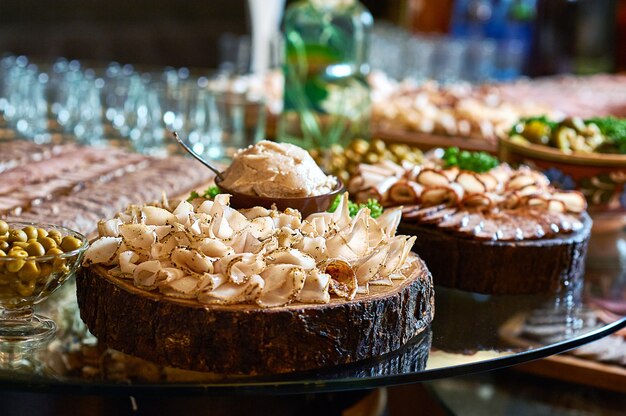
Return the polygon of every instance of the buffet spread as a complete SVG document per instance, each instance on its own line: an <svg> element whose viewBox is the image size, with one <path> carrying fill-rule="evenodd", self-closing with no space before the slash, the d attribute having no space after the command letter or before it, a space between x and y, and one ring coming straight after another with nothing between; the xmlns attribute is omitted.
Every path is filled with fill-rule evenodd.
<svg viewBox="0 0 626 416"><path fill-rule="evenodd" d="M505 104L505 91L496 87L443 88L428 84L415 88L388 85L381 80L373 118L379 126L480 139L492 143L510 142L519 147L501 147L501 161L486 153L452 148L423 152L400 144L393 148L401 157L382 146L375 158L367 156L376 141L355 141L346 148L330 150L356 159L350 169L326 164L319 149L307 151L294 145L264 141L238 151L220 178L201 165L181 156L153 157L114 148L100 148L70 144L36 144L18 139L0 143L0 305L6 309L40 303L75 272L80 318L103 345L163 366L233 375L262 375L310 370L378 357L399 350L426 330L435 318L434 285L485 294L565 293L581 289L592 222L589 213L622 210L621 187L625 183L620 124L615 119L567 119L541 105ZM572 174L568 185L523 149L547 147L564 164L575 164L578 156L595 160L596 168L583 163L585 174ZM611 191L600 196L585 186L587 175L612 181ZM614 164L607 166L600 148ZM37 225L54 223L57 229Z"/></svg>

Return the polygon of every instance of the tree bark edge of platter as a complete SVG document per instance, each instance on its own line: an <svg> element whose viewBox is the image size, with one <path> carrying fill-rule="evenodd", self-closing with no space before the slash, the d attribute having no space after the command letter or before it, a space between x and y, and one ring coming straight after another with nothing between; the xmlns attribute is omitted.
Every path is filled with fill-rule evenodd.
<svg viewBox="0 0 626 416"><path fill-rule="evenodd" d="M101 344L164 365L198 371L207 371L228 374L268 374L307 370L352 362L393 352L429 326L434 314L434 292L431 275L421 259L414 275L387 289L380 286L371 287L373 293L348 302L335 302L325 305L301 305L294 304L279 308L263 309L251 306L213 307L164 297L156 293L144 291L133 286L131 280L118 279L107 275L105 269L97 267L85 268L77 275L77 296L81 318Z"/></svg>

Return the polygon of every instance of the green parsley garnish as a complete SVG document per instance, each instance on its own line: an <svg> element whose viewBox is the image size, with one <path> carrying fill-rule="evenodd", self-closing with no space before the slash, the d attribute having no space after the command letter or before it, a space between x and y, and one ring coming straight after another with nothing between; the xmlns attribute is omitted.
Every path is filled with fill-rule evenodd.
<svg viewBox="0 0 626 416"><path fill-rule="evenodd" d="M191 202L194 199L202 197L202 198L211 199L215 198L216 195L220 194L220 189L216 186L211 186L208 188L201 194L195 191L192 191L190 195L187 200L187 201Z"/></svg>
<svg viewBox="0 0 626 416"><path fill-rule="evenodd" d="M353 217L363 208L369 208L371 217L376 218L383 214L383 208L377 200L373 199L368 199L367 203L356 203L349 200L348 203L349 215ZM330 212L335 212L341 200L341 195L338 195L333 201L327 211Z"/></svg>
<svg viewBox="0 0 626 416"><path fill-rule="evenodd" d="M601 118L593 118L585 120L585 124L594 124L599 128L601 133L611 139L613 143L617 148L620 153L626 153L626 119L618 119L614 117L603 117Z"/></svg>
<svg viewBox="0 0 626 416"><path fill-rule="evenodd" d="M459 167L460 169L473 171L479 173L488 171L499 165L499 160L485 152L476 152L462 151L456 147L451 147L446 149L442 158L445 163L445 168L455 167Z"/></svg>

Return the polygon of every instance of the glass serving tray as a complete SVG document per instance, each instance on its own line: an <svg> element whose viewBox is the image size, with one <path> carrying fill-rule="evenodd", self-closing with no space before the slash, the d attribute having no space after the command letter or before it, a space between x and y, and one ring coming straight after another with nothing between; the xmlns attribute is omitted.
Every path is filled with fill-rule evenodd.
<svg viewBox="0 0 626 416"><path fill-rule="evenodd" d="M183 394L231 395L244 393L265 394L308 393L353 390L430 380L501 368L553 355L591 342L626 326L626 271L616 268L588 269L583 288L554 295L493 296L468 293L436 286L436 314L431 328L415 338L398 351L377 358L319 370L261 377L233 376L186 371L161 366L99 346L80 319L75 294L75 285L73 280L38 308L56 321L59 329L52 343L32 357L30 366L15 366L4 363L0 371L0 387L32 391L131 394L150 394L166 390Z"/></svg>

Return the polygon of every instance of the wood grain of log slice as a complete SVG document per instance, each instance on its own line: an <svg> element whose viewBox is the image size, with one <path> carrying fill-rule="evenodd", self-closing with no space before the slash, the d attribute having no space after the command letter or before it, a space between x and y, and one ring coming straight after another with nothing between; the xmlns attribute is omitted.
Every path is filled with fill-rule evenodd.
<svg viewBox="0 0 626 416"><path fill-rule="evenodd" d="M358 295L351 301L333 298L329 304L315 305L293 304L282 307L265 309L252 305L202 305L195 301L166 297L156 292L148 292L135 287L131 281L110 276L104 268L98 266L82 269L77 278L77 296L81 318L101 344L160 364L191 370L233 374L259 375L307 370L353 362L395 351L429 326L434 316L434 292L431 275L423 261L418 260L418 265L410 278L394 281L394 286L371 286L369 295Z"/></svg>

